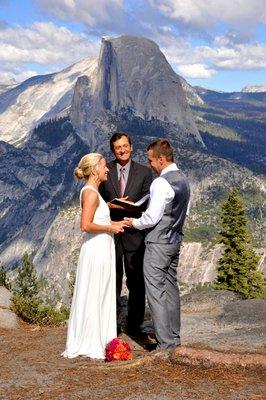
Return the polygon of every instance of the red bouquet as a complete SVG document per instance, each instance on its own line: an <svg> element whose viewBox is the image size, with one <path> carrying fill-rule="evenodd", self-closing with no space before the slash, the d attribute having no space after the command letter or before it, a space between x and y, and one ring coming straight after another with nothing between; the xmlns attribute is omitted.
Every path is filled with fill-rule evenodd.
<svg viewBox="0 0 266 400"><path fill-rule="evenodd" d="M124 342L119 338L115 338L106 345L105 354L105 361L109 362L114 361L132 360L132 354L130 345L126 342Z"/></svg>

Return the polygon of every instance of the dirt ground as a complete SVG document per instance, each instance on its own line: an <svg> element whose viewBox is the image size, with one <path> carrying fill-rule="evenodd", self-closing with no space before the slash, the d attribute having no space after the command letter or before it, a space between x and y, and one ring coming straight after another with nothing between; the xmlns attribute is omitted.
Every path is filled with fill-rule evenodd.
<svg viewBox="0 0 266 400"><path fill-rule="evenodd" d="M114 363L106 363L81 357L70 360L59 356L64 349L66 338L66 328L43 328L24 325L21 330L0 330L0 399L7 400L30 399L54 400L101 399L119 399L128 400L139 399L162 400L223 399L240 399L257 400L266 398L265 383L265 373L260 365L241 367L235 365L227 366L218 363L210 366L194 365L192 359L189 366L180 363L177 358L157 356L131 341L133 348L133 361ZM226 358L228 354L224 353L222 357Z"/></svg>

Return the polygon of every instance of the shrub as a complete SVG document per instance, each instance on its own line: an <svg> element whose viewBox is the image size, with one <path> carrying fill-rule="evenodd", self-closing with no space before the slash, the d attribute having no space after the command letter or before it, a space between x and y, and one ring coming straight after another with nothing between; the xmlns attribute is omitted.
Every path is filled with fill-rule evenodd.
<svg viewBox="0 0 266 400"><path fill-rule="evenodd" d="M18 270L18 275L15 281L15 289L12 298L13 308L17 315L24 321L31 324L50 325L58 325L68 319L69 312L66 308L62 307L58 310L48 298L44 302L40 297L40 291L43 287L45 282L43 278L38 279L35 269L27 253L25 253L23 257L22 265Z"/></svg>
<svg viewBox="0 0 266 400"><path fill-rule="evenodd" d="M45 304L42 300L35 297L24 297L16 293L12 297L13 306L14 310L19 317L24 321L31 324L48 325L52 325L56 326L61 324L68 319L69 313L67 309L61 308L59 311L50 305Z"/></svg>
<svg viewBox="0 0 266 400"><path fill-rule="evenodd" d="M214 286L211 282L207 282L201 283L201 282L192 286L190 291L193 292L212 291L214 290Z"/></svg>

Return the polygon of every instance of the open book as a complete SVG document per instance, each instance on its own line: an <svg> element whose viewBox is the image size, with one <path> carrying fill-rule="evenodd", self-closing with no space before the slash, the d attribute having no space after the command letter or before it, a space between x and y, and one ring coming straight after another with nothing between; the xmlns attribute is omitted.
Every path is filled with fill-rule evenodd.
<svg viewBox="0 0 266 400"><path fill-rule="evenodd" d="M119 198L114 198L114 199L110 201L110 203L115 204L121 206L125 209L132 210L136 210L136 211L140 210L142 205L149 199L149 194L146 195L136 202L135 203L127 200L123 200Z"/></svg>

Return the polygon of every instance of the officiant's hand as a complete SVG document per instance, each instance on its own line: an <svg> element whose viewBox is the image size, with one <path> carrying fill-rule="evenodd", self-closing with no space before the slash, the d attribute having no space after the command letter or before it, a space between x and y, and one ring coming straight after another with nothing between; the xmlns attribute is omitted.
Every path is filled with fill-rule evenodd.
<svg viewBox="0 0 266 400"><path fill-rule="evenodd" d="M112 202L107 202L107 204L110 210L111 209L117 209L124 210L126 209L122 206L116 204L110 203ZM126 197L121 197L120 200L127 200L128 198L128 196L124 196Z"/></svg>

